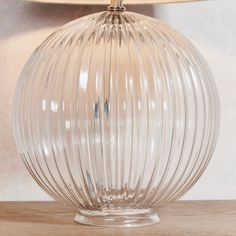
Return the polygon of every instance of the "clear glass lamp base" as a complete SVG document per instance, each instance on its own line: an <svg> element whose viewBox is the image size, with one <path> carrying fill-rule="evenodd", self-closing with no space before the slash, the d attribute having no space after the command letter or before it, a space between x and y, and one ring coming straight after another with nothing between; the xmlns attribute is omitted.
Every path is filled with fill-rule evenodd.
<svg viewBox="0 0 236 236"><path fill-rule="evenodd" d="M158 216L157 212L151 209L111 209L107 210L98 211L84 210L80 210L77 214L74 219L75 222L82 224L97 226L116 227L134 227L141 226L150 225L158 223L161 220Z"/></svg>

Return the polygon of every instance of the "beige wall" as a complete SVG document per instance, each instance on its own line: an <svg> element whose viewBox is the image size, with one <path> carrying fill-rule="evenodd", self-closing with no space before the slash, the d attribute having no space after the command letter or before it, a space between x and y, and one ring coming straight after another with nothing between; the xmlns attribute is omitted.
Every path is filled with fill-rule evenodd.
<svg viewBox="0 0 236 236"><path fill-rule="evenodd" d="M214 73L216 82L219 88L222 105L222 123L219 141L212 161L205 174L198 183L185 197L193 199L236 198L236 187L235 183L236 177L236 151L234 147L236 139L236 32L236 0L227 0L225 1L212 1L197 3L164 5L155 7L147 6L129 7L129 10L133 10L163 19L185 35L195 43L205 57ZM11 122L11 115L12 99L17 79L22 68L27 59L37 45L48 35L59 26L69 21L81 16L104 9L104 7L74 6L32 3L21 0L0 0L0 114L0 200L37 200L48 199L47 195L36 185L25 169L21 161L17 156L15 145L13 140Z"/></svg>

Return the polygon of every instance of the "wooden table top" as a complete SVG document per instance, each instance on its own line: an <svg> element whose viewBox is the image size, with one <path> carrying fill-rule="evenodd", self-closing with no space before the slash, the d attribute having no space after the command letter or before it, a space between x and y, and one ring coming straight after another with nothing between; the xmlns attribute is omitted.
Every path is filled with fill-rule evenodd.
<svg viewBox="0 0 236 236"><path fill-rule="evenodd" d="M34 236L38 235L43 236L102 236L100 235L111 236L129 235L138 236L142 235L169 236L236 236L236 201L178 201L158 210L161 219L160 223L155 225L142 227L130 228L116 228L94 227L73 223L73 219L75 215L74 210L60 202L0 202L0 236Z"/></svg>

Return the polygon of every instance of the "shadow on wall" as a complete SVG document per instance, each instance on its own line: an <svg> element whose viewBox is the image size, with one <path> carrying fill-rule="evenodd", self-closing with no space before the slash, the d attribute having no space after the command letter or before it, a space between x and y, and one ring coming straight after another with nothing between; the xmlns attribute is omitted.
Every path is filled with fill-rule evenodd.
<svg viewBox="0 0 236 236"><path fill-rule="evenodd" d="M3 28L0 32L0 37L3 38L11 37L12 36L34 30L39 30L43 28L53 27L57 27L75 19L89 14L97 12L106 10L106 6L86 5L78 5L56 4L35 3L21 0L10 0L6 1L4 0L0 0L1 8L0 14L1 24ZM158 15L153 5L138 5L136 6L126 6L128 11L133 11L151 16ZM9 17L9 12L11 12L11 17ZM16 24L17 22L17 27L12 27Z"/></svg>

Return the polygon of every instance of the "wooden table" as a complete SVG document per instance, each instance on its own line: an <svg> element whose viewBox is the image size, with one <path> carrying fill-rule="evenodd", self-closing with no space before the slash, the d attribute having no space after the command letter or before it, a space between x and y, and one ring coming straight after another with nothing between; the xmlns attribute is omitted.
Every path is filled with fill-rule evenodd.
<svg viewBox="0 0 236 236"><path fill-rule="evenodd" d="M159 224L151 226L132 228L115 228L93 227L81 225L72 222L75 215L74 210L60 202L0 202L0 236L36 236L34 235L46 236L102 236L100 235L111 236L129 235L133 236L148 235L163 236L236 236L236 201L178 201L168 206L158 210L161 220Z"/></svg>

